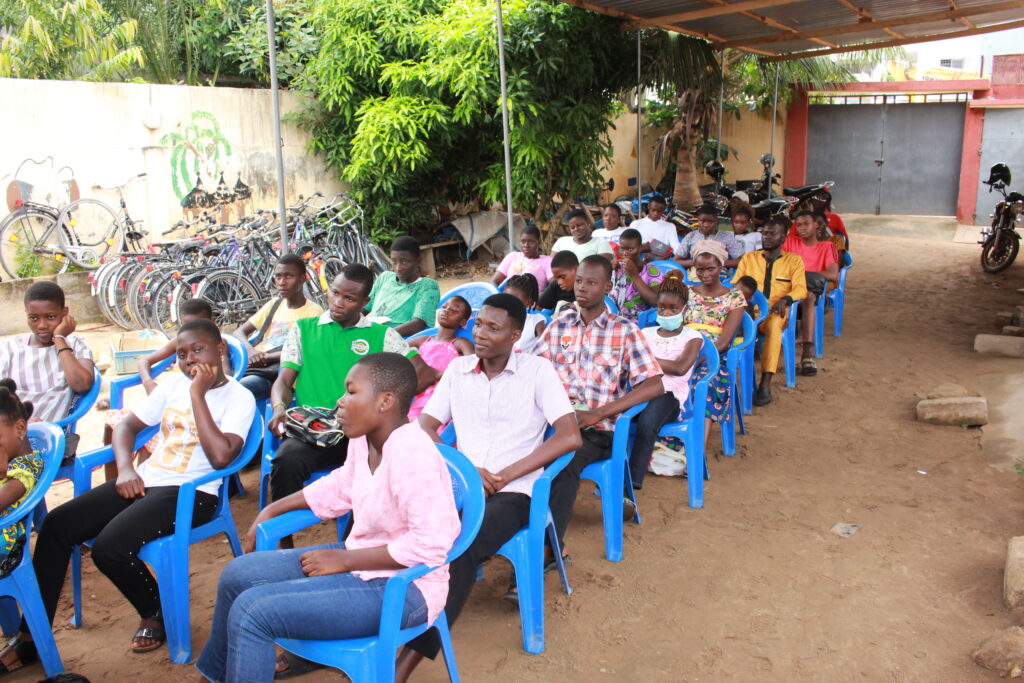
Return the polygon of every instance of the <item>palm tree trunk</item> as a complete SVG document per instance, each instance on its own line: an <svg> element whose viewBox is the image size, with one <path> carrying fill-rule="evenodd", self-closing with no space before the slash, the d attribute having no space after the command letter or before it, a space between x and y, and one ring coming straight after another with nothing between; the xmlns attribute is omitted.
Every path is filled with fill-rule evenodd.
<svg viewBox="0 0 1024 683"><path fill-rule="evenodd" d="M676 206L684 210L689 210L700 205L702 200L700 194L697 173L695 163L695 137L686 135L686 139L681 139L676 155L676 171L673 192L673 201Z"/></svg>

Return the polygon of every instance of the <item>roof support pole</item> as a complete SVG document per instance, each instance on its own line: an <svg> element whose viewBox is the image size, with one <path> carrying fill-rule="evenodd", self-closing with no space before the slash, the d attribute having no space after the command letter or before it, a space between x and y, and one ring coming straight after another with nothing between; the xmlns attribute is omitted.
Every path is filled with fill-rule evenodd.
<svg viewBox="0 0 1024 683"><path fill-rule="evenodd" d="M769 153L771 161L768 171L768 176L767 180L768 184L767 191L767 196L770 198L774 196L774 189L772 181L774 177L774 148L776 125L776 120L778 99L779 77L780 71L778 62L775 66L774 88L772 105L771 124L770 147Z"/></svg>
<svg viewBox="0 0 1024 683"><path fill-rule="evenodd" d="M510 135L507 82L504 45L505 45L502 5L501 0L496 0L496 18L498 46L502 120L504 161L506 193L507 227L510 248L515 250L517 243L514 232L512 170L511 164Z"/></svg>
<svg viewBox="0 0 1024 683"><path fill-rule="evenodd" d="M636 122L636 145L637 167L636 183L637 187L637 215L641 218L644 214L644 208L642 202L643 191L642 178L642 110L643 90L641 82L642 74L642 67L641 63L642 53L641 32L639 28L636 32L637 66L637 83Z"/></svg>
<svg viewBox="0 0 1024 683"><path fill-rule="evenodd" d="M716 139L717 143L716 150L716 160L721 161L722 159L721 153L722 141L723 116L724 94L725 66L725 55L724 50L719 52L720 56L720 85L717 110L717 128Z"/></svg>
<svg viewBox="0 0 1024 683"><path fill-rule="evenodd" d="M267 34L269 54L269 71L273 116L273 134L276 162L279 219L280 223L281 255L289 251L289 240L285 192L283 149L283 138L282 134L279 87L277 72L276 40L275 31L275 18L273 0L266 0L267 28Z"/></svg>

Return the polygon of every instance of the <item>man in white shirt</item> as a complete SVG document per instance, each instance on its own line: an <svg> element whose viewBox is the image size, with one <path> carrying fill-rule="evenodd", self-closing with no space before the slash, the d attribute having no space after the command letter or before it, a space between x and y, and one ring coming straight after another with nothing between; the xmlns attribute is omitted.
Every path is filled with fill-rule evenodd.
<svg viewBox="0 0 1024 683"><path fill-rule="evenodd" d="M529 523L530 500L533 484L547 464L583 445L575 414L559 376L549 361L526 353L514 353L514 345L521 335L527 311L519 298L505 293L489 296L478 314L473 332L476 354L455 359L439 381L418 422L437 441L437 429L451 419L456 429L459 449L475 464L482 478L487 498L482 526L469 549L449 565L449 590L445 610L449 625L456 620L474 584L478 565L493 556L512 536ZM433 630L413 640L399 656L395 681L405 681L423 656L435 657L441 644ZM555 431L546 441L544 436L549 423Z"/></svg>
<svg viewBox="0 0 1024 683"><path fill-rule="evenodd" d="M592 233L594 237L604 239L613 245L618 243L620 236L628 227L621 224L621 209L617 204L611 203L603 207L602 216L602 223L603 227L595 230Z"/></svg>
<svg viewBox="0 0 1024 683"><path fill-rule="evenodd" d="M636 229L640 232L645 244L649 245L655 240L669 246L674 253L679 244L679 238L674 224L665 219L667 204L664 198L660 196L654 196L649 199L647 216L633 221L629 227Z"/></svg>
<svg viewBox="0 0 1024 683"><path fill-rule="evenodd" d="M614 251L608 242L602 238L594 237L592 233L593 227L588 214L583 209L572 209L566 215L566 221L571 235L560 237L553 245L551 251L552 255L562 251L571 251L576 254L578 260L581 261L588 256L598 254L606 257L612 263L615 259Z"/></svg>

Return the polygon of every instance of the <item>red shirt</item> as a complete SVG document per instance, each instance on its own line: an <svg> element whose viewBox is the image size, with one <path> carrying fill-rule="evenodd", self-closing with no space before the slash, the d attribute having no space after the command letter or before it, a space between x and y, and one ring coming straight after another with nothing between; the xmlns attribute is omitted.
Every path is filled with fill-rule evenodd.
<svg viewBox="0 0 1024 683"><path fill-rule="evenodd" d="M838 263L838 255L835 246L830 242L819 242L811 247L807 246L801 238L791 236L786 239L782 247L783 251L800 255L804 262L806 272L823 272L831 263Z"/></svg>
<svg viewBox="0 0 1024 683"><path fill-rule="evenodd" d="M849 236L844 222L841 217L837 214L825 211L828 222L829 230L835 235L840 235L844 237L849 244ZM789 233L789 237L797 237L796 221L792 221L791 228Z"/></svg>

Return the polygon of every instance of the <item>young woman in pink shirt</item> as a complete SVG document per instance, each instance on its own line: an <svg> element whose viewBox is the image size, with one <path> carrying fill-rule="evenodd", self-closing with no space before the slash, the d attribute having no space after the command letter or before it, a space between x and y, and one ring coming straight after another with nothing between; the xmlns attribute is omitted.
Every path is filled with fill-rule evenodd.
<svg viewBox="0 0 1024 683"><path fill-rule="evenodd" d="M432 620L444 609L450 578L445 560L461 528L446 464L429 436L406 416L416 389L416 373L410 361L395 353L375 353L360 360L347 375L346 392L338 401L337 416L350 441L345 465L301 490L266 507L254 521L244 543L247 554L232 561L221 575L210 638L195 667L209 681L272 681L275 673L275 638L331 640L364 637L377 633L387 578L417 563L441 567L414 581L406 596L401 629ZM254 553L256 525L279 514L307 508L323 519L333 519L352 510L355 521L346 542L293 550Z"/></svg>

